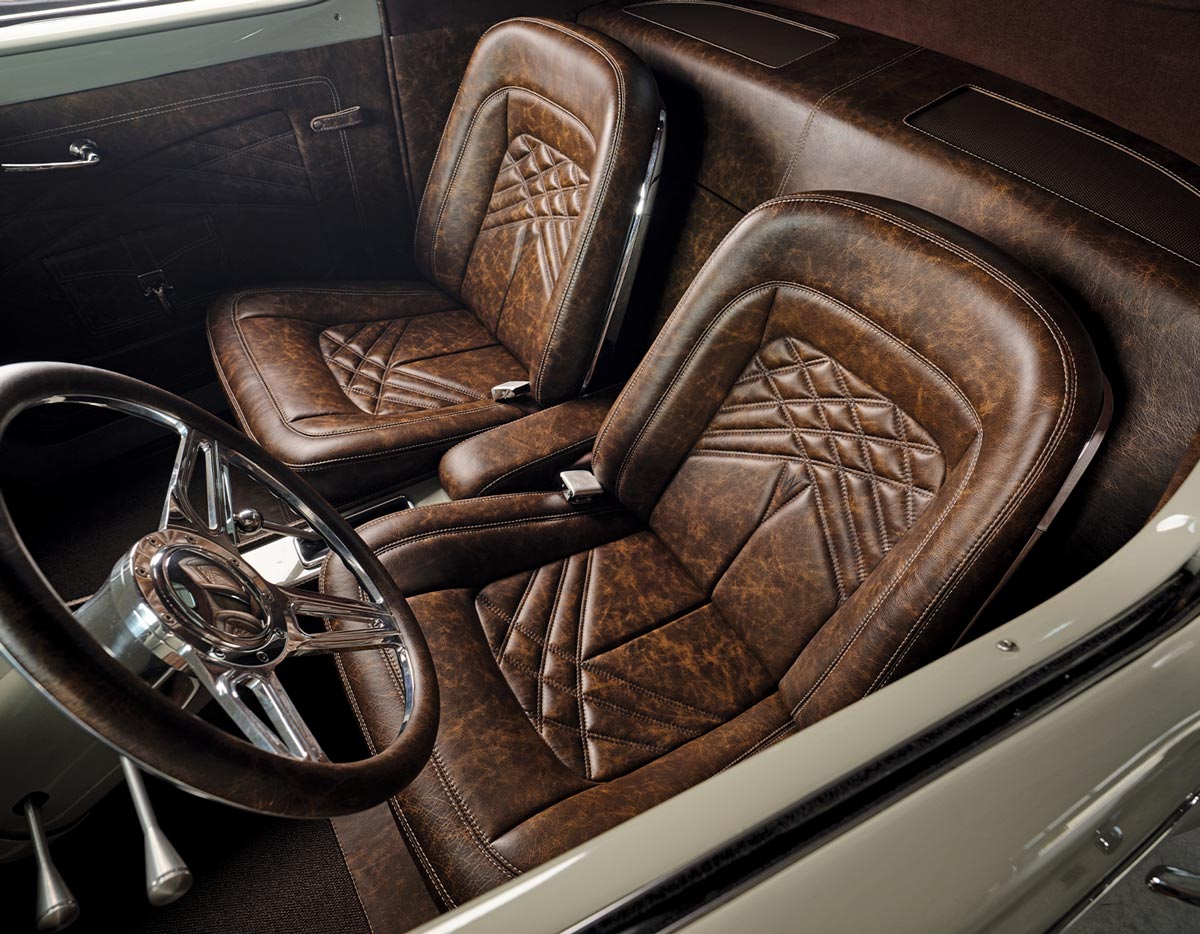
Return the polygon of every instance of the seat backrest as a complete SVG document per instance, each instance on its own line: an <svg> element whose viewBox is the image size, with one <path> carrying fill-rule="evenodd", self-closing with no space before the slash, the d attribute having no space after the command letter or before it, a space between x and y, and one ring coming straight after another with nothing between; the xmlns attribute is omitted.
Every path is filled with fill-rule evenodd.
<svg viewBox="0 0 1200 934"><path fill-rule="evenodd" d="M1200 421L1200 383L1194 373L1200 345L1200 167L1060 100L935 51L842 23L758 4L739 12L777 35L806 34L827 44L776 69L746 59L743 39L728 29L716 35L685 26L691 36L649 20L677 10L735 13L726 4L672 3L591 6L580 19L624 42L654 69L673 122L665 177L629 319L663 321L714 246L745 211L776 195L815 189L859 190L909 203L962 226L1013 256L1064 295L1085 325L1115 391L1113 420L1102 452L1051 531L1007 589L1005 614L1026 609L1078 579L1123 545L1149 518ZM879 3L881 16L898 7Z"/></svg>
<svg viewBox="0 0 1200 934"><path fill-rule="evenodd" d="M427 277L468 306L521 363L529 367L533 395L539 402L550 403L574 396L580 389L606 315L650 156L661 107L655 80L637 58L618 42L584 27L550 20L516 19L499 24L482 37L468 65L440 144L421 204L416 233L416 261Z"/></svg>
<svg viewBox="0 0 1200 934"><path fill-rule="evenodd" d="M593 463L597 479L655 531L776 678L803 726L949 648L996 586L1059 491L1102 414L1103 380L1094 351L1078 320L1049 285L974 235L921 211L886 199L843 193L809 193L769 201L738 224L705 265L617 401L598 437Z"/></svg>

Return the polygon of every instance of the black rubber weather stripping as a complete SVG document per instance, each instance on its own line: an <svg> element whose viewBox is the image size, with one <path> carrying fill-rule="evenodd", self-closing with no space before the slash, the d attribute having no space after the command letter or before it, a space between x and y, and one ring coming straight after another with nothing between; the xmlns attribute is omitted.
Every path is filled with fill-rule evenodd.
<svg viewBox="0 0 1200 934"><path fill-rule="evenodd" d="M965 85L909 116L905 122L922 132L1034 184L1192 262L1200 263L1200 190L1156 162L1107 137L981 88Z"/></svg>
<svg viewBox="0 0 1200 934"><path fill-rule="evenodd" d="M1181 570L1145 599L1093 634L1003 688L754 828L692 864L604 910L572 930L572 934L642 934L659 931L704 912L803 855L836 832L862 820L990 744L1124 664L1168 632L1192 619L1200 605L1200 586L1194 576Z"/></svg>

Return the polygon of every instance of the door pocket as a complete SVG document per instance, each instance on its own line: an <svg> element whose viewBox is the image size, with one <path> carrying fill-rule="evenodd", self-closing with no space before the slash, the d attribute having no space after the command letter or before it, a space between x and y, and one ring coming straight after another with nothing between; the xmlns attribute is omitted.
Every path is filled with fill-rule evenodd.
<svg viewBox="0 0 1200 934"><path fill-rule="evenodd" d="M126 233L106 241L46 257L43 262L85 328L94 335L104 335L152 319L178 315L180 324L203 313L208 301L228 287L233 276L209 214L202 214L171 224Z"/></svg>

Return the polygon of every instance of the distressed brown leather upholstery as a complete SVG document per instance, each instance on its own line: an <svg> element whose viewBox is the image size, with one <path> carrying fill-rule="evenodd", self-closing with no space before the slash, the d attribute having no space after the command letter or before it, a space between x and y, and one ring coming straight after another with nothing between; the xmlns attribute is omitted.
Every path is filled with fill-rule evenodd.
<svg viewBox="0 0 1200 934"><path fill-rule="evenodd" d="M778 199L750 212L706 265L614 405L598 437L592 463L609 497L578 509L552 494L488 496L386 516L360 530L407 595L435 657L442 697L441 726L431 763L391 804L437 899L446 907L462 902L770 745L947 650L997 582L1057 492L1100 415L1103 377L1080 323L1051 288L1006 256L959 228L905 205L865 196L821 193ZM346 684L370 742L381 745L395 733L402 708L381 659L366 653L344 659ZM343 593L351 585L344 569L330 567L322 586Z"/></svg>
<svg viewBox="0 0 1200 934"><path fill-rule="evenodd" d="M519 406L493 404L488 390L502 381L529 379L534 403L547 406L580 392L608 306L661 108L654 80L637 59L616 41L582 27L547 20L523 19L500 23L482 38L468 67L424 193L416 231L416 260L425 282L277 287L238 293L219 300L210 314L210 338L217 367L238 417L250 435L336 500L345 501L432 471L442 450L472 433L523 414Z"/></svg>
<svg viewBox="0 0 1200 934"><path fill-rule="evenodd" d="M928 135L910 124L909 116L963 86L979 87L1137 154L1177 183L1176 203L1200 202L1200 167L1095 116L995 73L891 37L805 13L748 3L749 7L837 36L837 40L787 66L770 70L729 51L653 23L620 5L600 4L581 13L581 22L612 35L633 49L654 71L673 122L665 160L672 166L659 197L630 312L633 321L664 320L717 242L747 210L775 195L811 189L851 189L897 199L954 222L1003 249L1067 297L1087 329L1114 390L1114 415L1103 450L1061 516L1007 589L1017 611L1041 601L1092 569L1128 540L1152 514L1200 419L1200 383L1193 371L1200 354L1200 266L1041 186Z"/></svg>
<svg viewBox="0 0 1200 934"><path fill-rule="evenodd" d="M442 457L438 471L441 486L451 499L523 491L558 490L560 472L588 460L597 435L620 388L612 387L540 411L518 421L497 427L459 443Z"/></svg>

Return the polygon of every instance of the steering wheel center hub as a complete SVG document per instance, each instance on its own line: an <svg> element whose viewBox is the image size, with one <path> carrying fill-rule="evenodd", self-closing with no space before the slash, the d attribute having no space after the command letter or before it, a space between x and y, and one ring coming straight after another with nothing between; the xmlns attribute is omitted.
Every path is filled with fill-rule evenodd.
<svg viewBox="0 0 1200 934"><path fill-rule="evenodd" d="M162 549L152 560L156 575L155 584L164 603L173 606L179 619L217 643L232 643L249 648L257 648L270 633L264 595L241 569L199 547L186 545Z"/></svg>
<svg viewBox="0 0 1200 934"><path fill-rule="evenodd" d="M198 535L167 528L147 535L137 543L130 556L131 575L145 604L157 618L166 647L180 649L179 641L219 662L256 667L277 661L287 646L287 630L284 609L274 589L240 557L218 543Z"/></svg>

